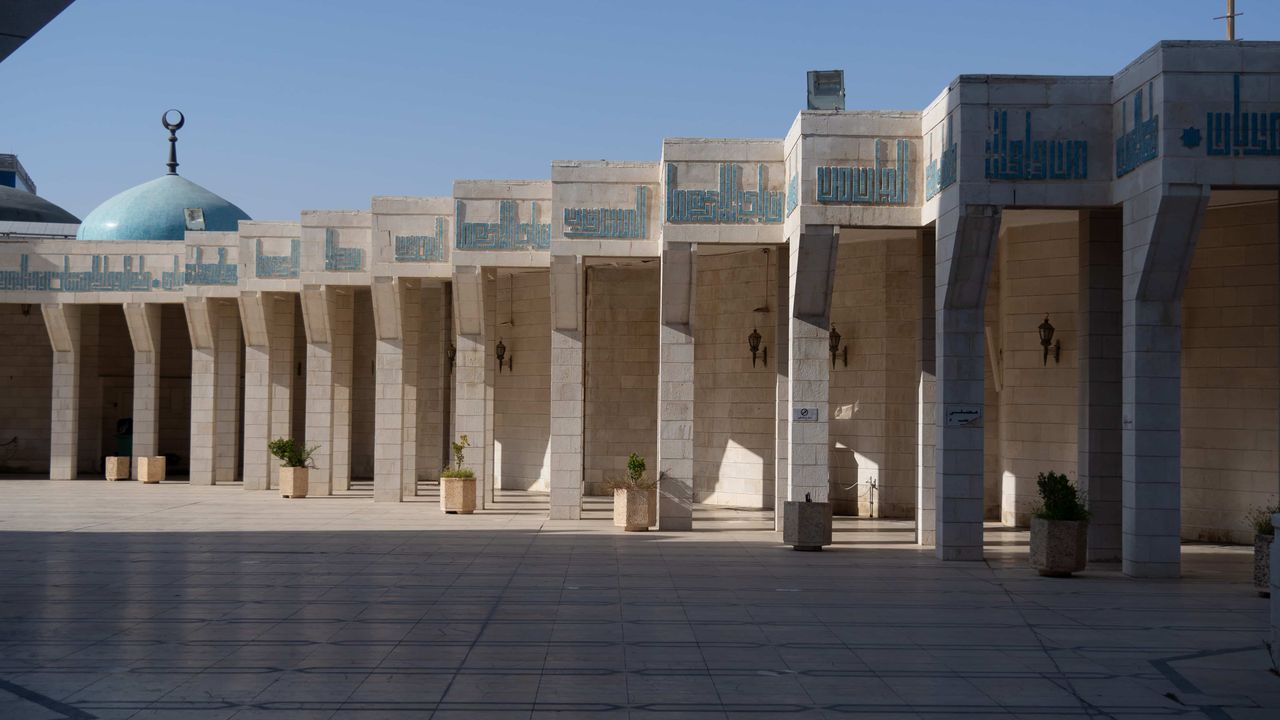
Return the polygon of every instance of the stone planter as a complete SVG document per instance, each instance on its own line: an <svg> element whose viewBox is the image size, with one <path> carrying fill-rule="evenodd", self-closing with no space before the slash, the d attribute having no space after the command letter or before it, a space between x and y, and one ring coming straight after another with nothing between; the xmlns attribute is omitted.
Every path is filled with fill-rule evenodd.
<svg viewBox="0 0 1280 720"><path fill-rule="evenodd" d="M279 467L279 488L281 496L285 498L305 498L308 492L309 470L305 467Z"/></svg>
<svg viewBox="0 0 1280 720"><path fill-rule="evenodd" d="M630 491L634 493L646 492L648 496L648 527L653 527L657 525L657 505L658 501L657 490L656 486L644 491ZM625 502L621 501L616 489L614 493L613 520L614 526L626 528L627 523L627 514L625 506Z"/></svg>
<svg viewBox="0 0 1280 720"><path fill-rule="evenodd" d="M1256 534L1254 546L1254 560L1253 579L1255 588L1261 597L1270 597L1270 559L1275 535Z"/></svg>
<svg viewBox="0 0 1280 720"><path fill-rule="evenodd" d="M139 481L146 484L155 484L160 482L165 479L166 465L166 461L164 456L160 456L148 457L144 456L137 459L138 467L137 469Z"/></svg>
<svg viewBox="0 0 1280 720"><path fill-rule="evenodd" d="M450 514L472 514L476 508L476 478L441 477L440 481L441 489L441 507L444 512Z"/></svg>
<svg viewBox="0 0 1280 720"><path fill-rule="evenodd" d="M783 528L784 542L792 546L794 550L820 551L823 546L832 544L832 506L829 502L787 501L784 504L784 519Z"/></svg>
<svg viewBox="0 0 1280 720"><path fill-rule="evenodd" d="M130 462L131 458L128 456L107 456L105 459L105 479L109 481L128 480L130 476Z"/></svg>
<svg viewBox="0 0 1280 720"><path fill-rule="evenodd" d="M1073 573L1085 569L1087 561L1087 521L1075 521L1049 520L1033 517L1031 521L1030 542L1030 564L1041 576L1054 577L1069 577Z"/></svg>
<svg viewBox="0 0 1280 720"><path fill-rule="evenodd" d="M614 524L622 526L624 530L630 532L647 531L651 525L656 524L656 488L642 489L629 489L615 488L614 493Z"/></svg>

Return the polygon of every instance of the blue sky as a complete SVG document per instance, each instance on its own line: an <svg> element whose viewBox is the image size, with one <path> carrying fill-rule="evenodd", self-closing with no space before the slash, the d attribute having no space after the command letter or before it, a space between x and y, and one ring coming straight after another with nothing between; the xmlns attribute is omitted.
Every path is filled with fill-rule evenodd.
<svg viewBox="0 0 1280 720"><path fill-rule="evenodd" d="M167 136L158 119L166 108L179 107L189 118L179 144L180 173L237 203L256 219L295 219L302 208L366 208L374 194L448 195L454 178L542 178L554 159L658 159L663 136L781 137L804 102L806 69L844 68L848 108L921 109L959 73L1112 74L1160 39L1221 39L1225 0L925 0L814 2L483 2L264 0L79 0L0 66L0 93L6 109L0 128L0 152L17 152L45 197L82 216L111 194L164 173ZM1238 34L1245 39L1280 39L1280 1L1238 0Z"/></svg>

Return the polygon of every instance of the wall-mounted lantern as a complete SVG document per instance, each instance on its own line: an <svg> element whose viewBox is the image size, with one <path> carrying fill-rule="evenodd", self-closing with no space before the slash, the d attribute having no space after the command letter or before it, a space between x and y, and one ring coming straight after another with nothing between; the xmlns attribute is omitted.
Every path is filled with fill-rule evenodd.
<svg viewBox="0 0 1280 720"><path fill-rule="evenodd" d="M506 359L507 349L501 338L496 345L496 358L498 362L498 371L501 373L504 363L508 371L513 371L513 359L507 358Z"/></svg>
<svg viewBox="0 0 1280 720"><path fill-rule="evenodd" d="M843 363L844 368L848 366L848 349L847 344L841 345L842 335L836 330L835 326L832 326L829 335L829 349L831 356L832 368L835 368L837 357L842 355Z"/></svg>
<svg viewBox="0 0 1280 720"><path fill-rule="evenodd" d="M1055 329L1050 322L1047 314L1045 320L1038 326L1040 342L1043 349L1043 364L1047 366L1047 360L1051 350L1055 359L1055 363L1060 363L1060 358L1061 346L1060 341L1053 341Z"/></svg>
<svg viewBox="0 0 1280 720"><path fill-rule="evenodd" d="M455 366L457 352L456 345L451 343L447 351L447 358L449 363L450 371L452 372Z"/></svg>
<svg viewBox="0 0 1280 720"><path fill-rule="evenodd" d="M32 308L32 304L28 303L25 303L20 306L22 316L29 316L31 312Z"/></svg>
<svg viewBox="0 0 1280 720"><path fill-rule="evenodd" d="M755 327L752 332L748 337L749 350L752 356L752 366L756 368L757 356L762 354L762 362L767 368L767 347L761 348L761 343L762 337Z"/></svg>

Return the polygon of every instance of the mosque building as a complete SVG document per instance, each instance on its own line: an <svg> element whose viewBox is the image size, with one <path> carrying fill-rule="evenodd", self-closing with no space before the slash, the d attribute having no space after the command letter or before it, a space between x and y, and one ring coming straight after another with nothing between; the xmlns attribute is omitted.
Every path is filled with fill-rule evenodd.
<svg viewBox="0 0 1280 720"><path fill-rule="evenodd" d="M277 482L267 440L287 436L317 447L310 494L334 494L371 479L374 501L401 501L438 476L453 438L466 434L481 508L501 489L546 491L551 519L578 519L584 494L599 494L635 451L660 475L659 528L690 530L696 504L781 509L786 499L830 500L839 514L915 520L915 541L955 560L981 559L984 521L1027 525L1040 472L1062 471L1088 493L1091 560L1122 560L1127 575L1178 576L1181 540L1247 541L1245 514L1280 495L1280 42L1166 42L1156 45L1113 76L959 75L922 111L845 111L839 75L811 74L811 102L780 138L759 139L667 138L652 161L555 161L541 180L457 180L450 197L373 197L368 209L307 211L291 222L252 220L231 201L179 174L175 146L182 115L168 112L169 172L106 200L81 221L40 197L16 159L0 158L0 320L9 347L0 357L0 470L66 479L101 476L105 456L167 457L169 478L266 491Z"/></svg>

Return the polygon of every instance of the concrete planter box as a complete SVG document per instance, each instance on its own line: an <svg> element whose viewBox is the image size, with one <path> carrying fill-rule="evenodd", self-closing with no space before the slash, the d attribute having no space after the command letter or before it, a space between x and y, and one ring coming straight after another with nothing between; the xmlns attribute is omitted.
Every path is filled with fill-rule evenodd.
<svg viewBox="0 0 1280 720"><path fill-rule="evenodd" d="M128 456L107 456L105 459L105 479L109 481L128 480L130 476L130 464L131 458Z"/></svg>
<svg viewBox="0 0 1280 720"><path fill-rule="evenodd" d="M657 491L656 487L645 490L626 491L634 494L647 493L648 497L647 508L648 506L647 527L657 526ZM614 490L613 521L614 526L624 528L628 525L626 506L619 493L624 491Z"/></svg>
<svg viewBox="0 0 1280 720"><path fill-rule="evenodd" d="M1271 535L1256 534L1254 546L1254 567L1253 574L1254 586L1261 597L1270 597L1270 562L1275 536Z"/></svg>
<svg viewBox="0 0 1280 720"><path fill-rule="evenodd" d="M476 478L441 477L440 481L441 489L441 508L445 513L454 514L472 514L476 508Z"/></svg>
<svg viewBox="0 0 1280 720"><path fill-rule="evenodd" d="M827 502L787 501L784 504L784 519L783 528L784 542L792 546L794 550L820 551L823 546L832 544L832 505Z"/></svg>
<svg viewBox="0 0 1280 720"><path fill-rule="evenodd" d="M285 498L305 498L308 492L309 470L305 467L279 467L279 488L281 496Z"/></svg>
<svg viewBox="0 0 1280 720"><path fill-rule="evenodd" d="M651 525L656 524L656 488L642 489L628 489L616 488L614 492L614 525L623 527L624 531L634 532L639 531L647 531Z"/></svg>
<svg viewBox="0 0 1280 720"><path fill-rule="evenodd" d="M148 484L155 484L160 482L165 479L166 466L166 462L163 456L148 457L144 456L137 459L138 467L138 480L143 483Z"/></svg>
<svg viewBox="0 0 1280 720"><path fill-rule="evenodd" d="M1030 564L1041 576L1054 577L1068 577L1073 573L1085 569L1087 561L1087 521L1075 521L1049 520L1033 517L1031 521L1030 542Z"/></svg>

